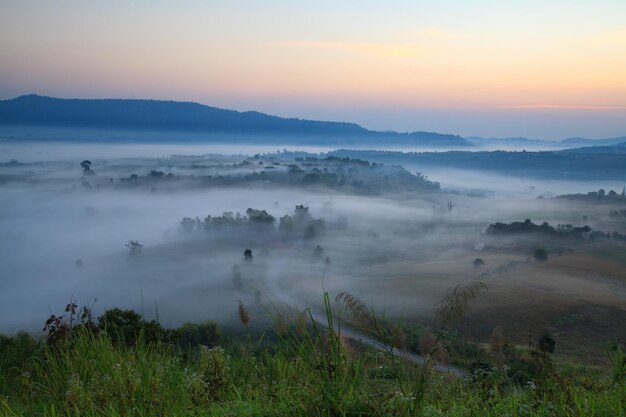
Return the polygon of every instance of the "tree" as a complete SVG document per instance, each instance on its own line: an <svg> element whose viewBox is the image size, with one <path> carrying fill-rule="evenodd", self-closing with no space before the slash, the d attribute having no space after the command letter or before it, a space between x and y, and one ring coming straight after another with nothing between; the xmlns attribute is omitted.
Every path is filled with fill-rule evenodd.
<svg viewBox="0 0 626 417"><path fill-rule="evenodd" d="M481 258L475 258L473 261L473 266L475 267L479 267L484 265L485 263L483 259Z"/></svg>
<svg viewBox="0 0 626 417"><path fill-rule="evenodd" d="M163 171L151 170L149 174L148 175L153 178L161 178L165 176L165 174Z"/></svg>
<svg viewBox="0 0 626 417"><path fill-rule="evenodd" d="M547 334L544 334L538 341L537 347L540 350L547 353L554 353L555 347L555 340Z"/></svg>
<svg viewBox="0 0 626 417"><path fill-rule="evenodd" d="M312 216L309 212L309 207L302 205L296 205L295 208L295 212L294 216L297 222L302 223L308 222L308 221L312 220Z"/></svg>
<svg viewBox="0 0 626 417"><path fill-rule="evenodd" d="M307 239L311 239L316 237L322 233L324 229L325 224L323 219L314 219L309 221L305 229L303 238Z"/></svg>
<svg viewBox="0 0 626 417"><path fill-rule="evenodd" d="M243 259L247 262L252 262L253 260L253 254L251 249L247 248L244 252L243 255Z"/></svg>
<svg viewBox="0 0 626 417"><path fill-rule="evenodd" d="M144 246L138 242L140 241L134 240L130 240L125 246L129 248L130 254L130 255L134 256L139 254L141 251L143 247Z"/></svg>
<svg viewBox="0 0 626 417"><path fill-rule="evenodd" d="M142 316L133 310L125 310L116 308L106 310L98 319L98 327L104 330L111 339L112 343L128 346L135 346L140 340L153 343L163 339L164 330L157 321L153 320L150 321L144 320Z"/></svg>
<svg viewBox="0 0 626 417"><path fill-rule="evenodd" d="M177 330L178 342L183 349L190 349L202 345L212 347L216 345L219 341L221 336L221 332L217 324L213 321L207 321L199 324L191 323L185 323Z"/></svg>
<svg viewBox="0 0 626 417"><path fill-rule="evenodd" d="M448 200L447 207L448 212L449 210L449 222L451 225L451 215L453 208L457 205Z"/></svg>
<svg viewBox="0 0 626 417"><path fill-rule="evenodd" d="M275 223L276 219L271 215L264 210L260 210L256 209L248 208L246 213L250 222L261 225L266 225L271 226Z"/></svg>
<svg viewBox="0 0 626 417"><path fill-rule="evenodd" d="M92 162L88 160L84 160L84 161L80 163L80 165L83 169L83 174L86 175L94 175L95 173L91 168Z"/></svg>
<svg viewBox="0 0 626 417"><path fill-rule="evenodd" d="M189 217L185 217L181 220L180 224L182 229L183 230L187 233L191 233L198 224L200 219L196 218L195 220Z"/></svg>
<svg viewBox="0 0 626 417"><path fill-rule="evenodd" d="M535 250L533 254L533 258L538 261L541 262L547 261L548 257L546 250L542 248L539 248Z"/></svg>
<svg viewBox="0 0 626 417"><path fill-rule="evenodd" d="M324 251L324 249L319 245L317 245L313 250L314 257L319 258L321 257Z"/></svg>

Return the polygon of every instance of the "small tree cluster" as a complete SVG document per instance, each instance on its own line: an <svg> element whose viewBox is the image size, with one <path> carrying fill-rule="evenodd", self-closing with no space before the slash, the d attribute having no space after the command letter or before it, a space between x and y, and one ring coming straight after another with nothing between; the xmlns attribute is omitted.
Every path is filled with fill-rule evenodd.
<svg viewBox="0 0 626 417"><path fill-rule="evenodd" d="M129 250L131 256L135 256L141 253L143 246L144 245L140 244L138 240L132 240L125 244L125 245Z"/></svg>

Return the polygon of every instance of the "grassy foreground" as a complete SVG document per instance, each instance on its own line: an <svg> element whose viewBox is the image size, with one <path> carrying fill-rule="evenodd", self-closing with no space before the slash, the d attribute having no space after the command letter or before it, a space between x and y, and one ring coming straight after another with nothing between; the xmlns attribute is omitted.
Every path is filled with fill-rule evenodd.
<svg viewBox="0 0 626 417"><path fill-rule="evenodd" d="M626 400L623 348L617 346L609 352L613 367L603 370L554 366L550 354L538 349L503 351L474 361L466 377L456 377L435 372L429 363L422 365L409 364L388 352L377 352L351 345L334 328L332 314L328 315L330 331L315 326L283 325L276 343L253 343L250 337L237 340L223 338L214 324L188 325L173 331L163 329L154 322L146 322L130 311L111 310L96 321L86 314L82 316L70 310L70 319L57 317L48 321L48 337L38 343L24 332L12 337L0 336L0 415L5 416L457 416L624 416ZM446 347L438 338L429 345ZM246 310L240 312L245 323ZM429 347L433 355L438 347Z"/></svg>

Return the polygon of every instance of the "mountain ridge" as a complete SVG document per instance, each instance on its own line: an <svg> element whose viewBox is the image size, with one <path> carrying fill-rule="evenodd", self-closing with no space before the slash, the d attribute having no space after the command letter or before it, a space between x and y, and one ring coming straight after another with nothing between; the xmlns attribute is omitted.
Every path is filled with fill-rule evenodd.
<svg viewBox="0 0 626 417"><path fill-rule="evenodd" d="M389 144L401 144L417 146L456 147L473 147L472 143L457 135L418 131L406 133L394 132L381 132L366 129L355 123L322 121L293 118L284 118L255 111L242 112L203 105L199 103L164 100L136 99L64 99L30 94L7 100L0 101L0 124L10 125L72 127L139 130L148 129L163 131L211 134L234 134L262 136L267 135L284 139L295 134L302 138L290 138L300 144L317 142L303 139L319 138L332 139L338 144L349 143L376 143L382 141Z"/></svg>

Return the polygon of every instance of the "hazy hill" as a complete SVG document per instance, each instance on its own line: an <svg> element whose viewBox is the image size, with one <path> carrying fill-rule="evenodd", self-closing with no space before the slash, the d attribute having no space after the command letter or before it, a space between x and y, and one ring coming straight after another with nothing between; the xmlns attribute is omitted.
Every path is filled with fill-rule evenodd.
<svg viewBox="0 0 626 417"><path fill-rule="evenodd" d="M472 136L474 137L465 137L465 139L479 146L496 147L500 147L504 148L511 147L549 148L567 148L601 146L611 146L626 142L626 136L620 137L600 139L572 138L564 139L559 141L555 141L538 139L531 139L523 137L501 138L486 138Z"/></svg>
<svg viewBox="0 0 626 417"><path fill-rule="evenodd" d="M189 102L146 100L98 99L63 99L32 95L0 101L0 124L26 126L76 127L94 129L108 129L134 131L182 132L200 134L196 139L208 142L218 139L210 136L217 134L254 136L256 141L261 138L269 143L312 144L331 143L335 144L360 143L437 147L451 147L474 146L469 142L456 135L425 132L400 133L371 131L353 123L304 120L295 118L283 118L252 111L242 112L217 108Z"/></svg>
<svg viewBox="0 0 626 417"><path fill-rule="evenodd" d="M529 177L550 179L601 180L623 180L626 176L626 145L589 147L554 151L529 152L523 151L486 151L410 152L367 150L339 150L327 153L331 156L357 158L380 163L391 164L411 165L425 167L429 166L446 167L457 169L492 171L519 177Z"/></svg>
<svg viewBox="0 0 626 417"><path fill-rule="evenodd" d="M562 147L566 145L561 142L536 139L531 139L523 137L497 138L486 138L473 136L471 137L465 137L465 139L480 146L510 147L518 147L522 146L535 147Z"/></svg>
<svg viewBox="0 0 626 417"><path fill-rule="evenodd" d="M570 138L562 140L561 143L572 146L608 146L617 145L626 142L626 135L621 137L612 138L604 139L597 139L575 138Z"/></svg>
<svg viewBox="0 0 626 417"><path fill-rule="evenodd" d="M563 152L575 153L592 154L626 154L626 142L622 142L616 144L604 146L588 146L570 149L564 150Z"/></svg>

